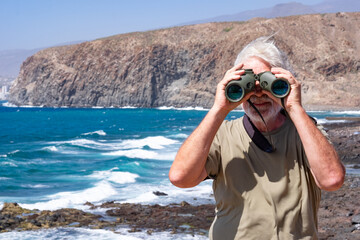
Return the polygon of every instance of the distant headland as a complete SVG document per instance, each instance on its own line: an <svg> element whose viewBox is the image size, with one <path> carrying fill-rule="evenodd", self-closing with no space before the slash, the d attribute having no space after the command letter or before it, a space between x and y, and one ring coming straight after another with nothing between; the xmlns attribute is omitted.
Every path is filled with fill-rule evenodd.
<svg viewBox="0 0 360 240"><path fill-rule="evenodd" d="M73 45L50 48L40 51L27 59L22 65L20 72L10 91L9 102L16 105L30 105L54 107L120 107L127 106L152 108L162 106L185 107L191 106L208 108L212 105L217 83L228 69L232 66L238 52L250 41L260 36L275 34L274 39L282 50L287 53L303 89L303 104L308 110L351 109L360 109L359 79L360 75L360 47L359 42L360 12L350 13L318 14L285 17L269 19L259 18L243 22L209 23L163 29L152 31L123 34Z"/></svg>

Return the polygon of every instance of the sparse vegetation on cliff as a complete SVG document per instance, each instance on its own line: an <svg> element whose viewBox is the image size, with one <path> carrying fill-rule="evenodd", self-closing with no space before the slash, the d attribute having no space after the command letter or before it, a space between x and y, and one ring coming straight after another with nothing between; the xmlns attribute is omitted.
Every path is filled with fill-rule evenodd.
<svg viewBox="0 0 360 240"><path fill-rule="evenodd" d="M39 52L26 60L22 65L20 73L11 90L10 102L19 105L63 106L76 107L110 106L119 107L124 106L147 107L170 106L180 107L193 106L211 107L217 83L222 78L225 71L232 66L237 54L246 43L260 36L275 34L274 39L282 50L287 53L297 75L303 86L303 103L309 109L359 108L360 104L359 85L360 71L360 47L359 43L360 33L360 12L355 13L319 14L270 19L258 18L245 22L211 23L118 35L76 45L50 48Z"/></svg>

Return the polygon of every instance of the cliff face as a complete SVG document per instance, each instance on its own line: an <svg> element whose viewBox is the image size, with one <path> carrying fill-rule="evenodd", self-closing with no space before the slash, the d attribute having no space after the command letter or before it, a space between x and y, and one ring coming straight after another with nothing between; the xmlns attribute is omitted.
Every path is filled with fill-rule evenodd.
<svg viewBox="0 0 360 240"><path fill-rule="evenodd" d="M213 101L217 83L232 65L239 51L249 42L255 38L277 32L274 38L279 47L287 54L297 74L297 79L303 83L303 104L309 108L317 106L323 108L359 108L360 104L359 83L360 71L360 13L338 13L334 14L296 16L272 19L254 19L247 22L219 23L212 23L180 27L137 33L124 34L75 45L51 48L41 51L27 59L22 65L20 73L11 90L10 102L17 105L31 105L85 107L99 106L108 107L134 106L141 107L175 106L175 107L196 106L211 107Z"/></svg>

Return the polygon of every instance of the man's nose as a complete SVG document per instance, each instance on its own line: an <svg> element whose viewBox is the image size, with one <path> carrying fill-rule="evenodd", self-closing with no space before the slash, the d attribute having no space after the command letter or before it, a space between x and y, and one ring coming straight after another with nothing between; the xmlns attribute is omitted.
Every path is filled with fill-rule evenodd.
<svg viewBox="0 0 360 240"><path fill-rule="evenodd" d="M255 88L254 86L255 95L260 94L262 94L262 89L260 85L260 82L259 81L255 81Z"/></svg>

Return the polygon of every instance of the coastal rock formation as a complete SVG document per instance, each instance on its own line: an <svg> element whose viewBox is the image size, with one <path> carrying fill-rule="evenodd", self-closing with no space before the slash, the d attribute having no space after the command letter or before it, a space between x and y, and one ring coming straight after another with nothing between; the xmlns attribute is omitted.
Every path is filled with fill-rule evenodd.
<svg viewBox="0 0 360 240"><path fill-rule="evenodd" d="M360 168L360 118L340 118L334 118L341 121L334 123L325 123L324 126L327 131L329 137L342 161L346 165L356 165Z"/></svg>
<svg viewBox="0 0 360 240"><path fill-rule="evenodd" d="M50 228L67 226L76 227L82 227L87 226L98 223L101 216L88 213L80 210L74 209L63 209L52 211L47 211L30 210L22 208L16 203L5 203L3 207L0 211L0 232L5 232L11 230L17 229L22 230L34 230L42 228Z"/></svg>
<svg viewBox="0 0 360 240"><path fill-rule="evenodd" d="M275 41L283 51L287 53L299 80L303 86L303 102L306 107L314 109L359 108L360 100L358 81L360 77L360 13L346 13L307 15L270 19L259 18L244 22L211 23L163 29L152 31L123 34L74 45L50 48L39 52L27 59L22 65L20 72L11 89L10 102L17 105L84 107L121 107L125 106L144 107L175 106L173 107L200 106L208 108L212 105L217 83L228 69L232 66L238 52L250 41L261 36L274 34Z"/></svg>
<svg viewBox="0 0 360 240"><path fill-rule="evenodd" d="M97 205L85 203L93 209L105 209L106 211L103 216L93 214L79 210L66 208L53 211L46 211L30 210L22 208L17 203L5 203L3 208L0 212L0 232L33 230L44 229L59 227L79 227L95 229L105 229L114 231L122 227L129 228L128 232L138 232L143 231L150 235L157 232L171 231L172 234L183 233L194 235L207 235L211 224L215 215L214 208L215 206L211 204L205 204L196 206L183 202L180 204L172 204L164 206L157 205L145 205L125 203L121 204L113 201ZM332 239L336 240L351 239L359 239L360 235L360 207L354 199L358 199L360 187L360 178L357 176L348 176L342 188L335 192L323 192L322 200L318 214L319 218L319 224L318 229L319 235L319 239Z"/></svg>

